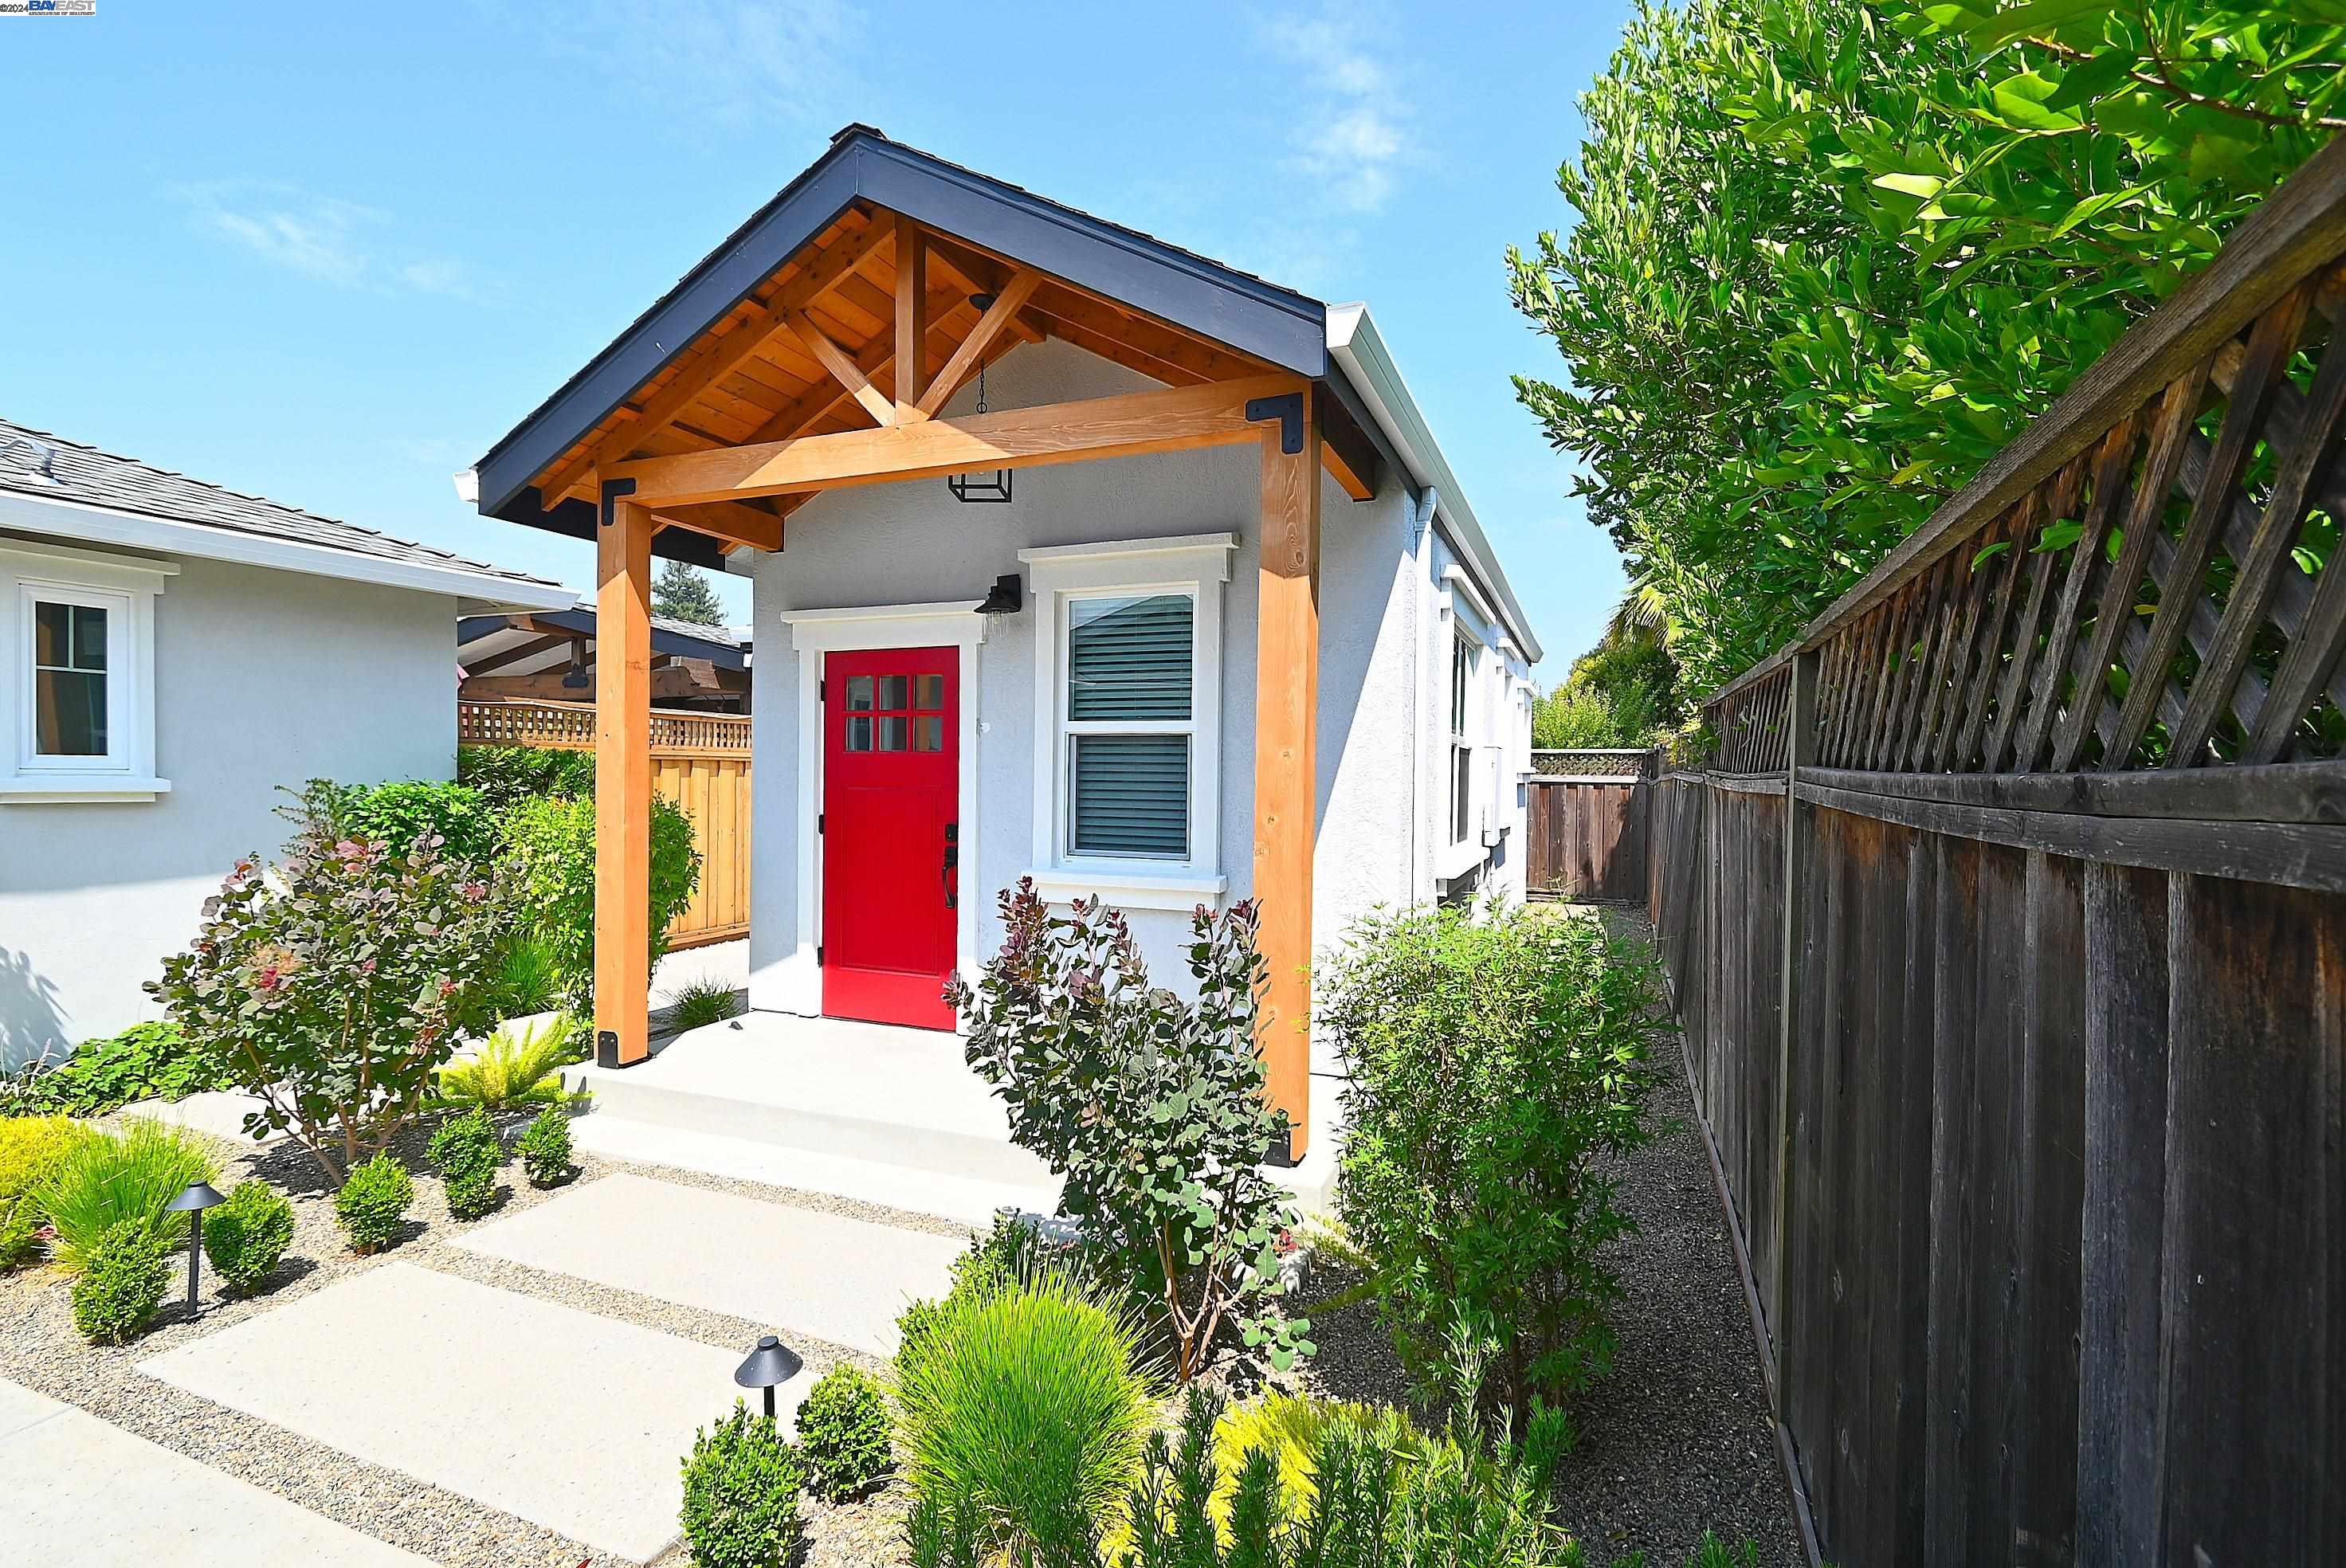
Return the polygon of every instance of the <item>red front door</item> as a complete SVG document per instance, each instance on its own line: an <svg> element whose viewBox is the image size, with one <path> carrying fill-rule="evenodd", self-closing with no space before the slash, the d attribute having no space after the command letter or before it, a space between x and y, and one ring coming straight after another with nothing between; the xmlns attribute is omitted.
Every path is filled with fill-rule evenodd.
<svg viewBox="0 0 2346 1568"><path fill-rule="evenodd" d="M823 818L822 1010L826 1015L945 1029L955 1022L941 993L954 966L958 874L957 649L932 648L830 653L823 672Z"/></svg>

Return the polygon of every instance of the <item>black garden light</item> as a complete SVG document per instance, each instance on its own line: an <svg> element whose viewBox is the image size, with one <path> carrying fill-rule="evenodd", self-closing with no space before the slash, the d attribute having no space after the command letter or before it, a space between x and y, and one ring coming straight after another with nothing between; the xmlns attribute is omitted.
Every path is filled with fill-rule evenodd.
<svg viewBox="0 0 2346 1568"><path fill-rule="evenodd" d="M188 1275L187 1313L191 1320L199 1315L199 1268L202 1253L202 1211L226 1201L223 1196L205 1182L199 1181L189 1186L166 1206L166 1212L188 1212L190 1223Z"/></svg>
<svg viewBox="0 0 2346 1568"><path fill-rule="evenodd" d="M776 1387L794 1377L804 1368L802 1359L780 1343L776 1335L762 1335L756 1347L735 1371L734 1380L740 1387L763 1389L763 1414L770 1421L776 1418Z"/></svg>
<svg viewBox="0 0 2346 1568"><path fill-rule="evenodd" d="M1019 575L1013 573L999 575L984 599L976 607L976 613L984 616L1003 616L1017 614L1023 607L1023 583Z"/></svg>

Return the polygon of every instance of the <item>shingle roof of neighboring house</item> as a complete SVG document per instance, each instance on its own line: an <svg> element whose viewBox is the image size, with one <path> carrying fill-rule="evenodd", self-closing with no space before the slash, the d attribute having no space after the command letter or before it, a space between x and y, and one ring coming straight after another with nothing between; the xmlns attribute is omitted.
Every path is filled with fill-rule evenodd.
<svg viewBox="0 0 2346 1568"><path fill-rule="evenodd" d="M221 529L398 563L454 570L536 586L553 586L548 579L513 571L260 497L233 491L0 418L0 490L43 500L64 501Z"/></svg>

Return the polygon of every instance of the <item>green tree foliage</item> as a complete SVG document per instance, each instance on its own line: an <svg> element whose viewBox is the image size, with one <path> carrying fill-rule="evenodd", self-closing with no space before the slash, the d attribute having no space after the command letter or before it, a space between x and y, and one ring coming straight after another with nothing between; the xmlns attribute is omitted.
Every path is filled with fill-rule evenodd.
<svg viewBox="0 0 2346 1568"><path fill-rule="evenodd" d="M723 623L722 605L702 570L678 560L667 559L653 585L653 614L704 626L720 626Z"/></svg>
<svg viewBox="0 0 2346 1568"><path fill-rule="evenodd" d="M579 1016L591 1016L594 976L595 805L591 798L554 798L522 799L505 817L507 869L523 925L549 948L565 997ZM650 813L648 962L656 966L668 951L668 927L689 901L703 864L689 817L671 800L654 799Z"/></svg>
<svg viewBox="0 0 2346 1568"><path fill-rule="evenodd" d="M1653 744L1675 728L1678 718L1678 667L1668 647L1669 626L1658 596L1642 585L1634 587L1617 609L1598 644L1573 664L1565 682L1539 698L1534 708L1534 746L1544 748L1643 747Z"/></svg>
<svg viewBox="0 0 2346 1568"><path fill-rule="evenodd" d="M2209 260L2231 229L2346 119L2346 5L2340 0L1955 0L1916 7L1862 0L1695 0L1681 9L1642 4L1610 66L1580 100L1589 136L1557 179L1579 222L1508 257L1515 301L1566 361L1569 386L1518 376L1517 392L1557 446L1583 456L1588 511L1668 602L1690 690L1707 690L1775 648L1883 556L2137 321Z"/></svg>
<svg viewBox="0 0 2346 1568"><path fill-rule="evenodd" d="M480 864L493 860L500 846L497 815L487 798L467 785L439 780L403 780L364 785L344 785L315 778L295 795L295 802L280 813L298 823L322 819L336 836L383 843L394 853L404 854L420 837L436 836L450 857Z"/></svg>

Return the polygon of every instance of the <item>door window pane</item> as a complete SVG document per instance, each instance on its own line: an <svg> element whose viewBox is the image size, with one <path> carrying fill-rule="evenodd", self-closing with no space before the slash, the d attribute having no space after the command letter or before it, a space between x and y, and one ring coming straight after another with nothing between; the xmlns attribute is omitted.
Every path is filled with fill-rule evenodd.
<svg viewBox="0 0 2346 1568"><path fill-rule="evenodd" d="M35 601L35 741L39 755L54 757L104 757L108 755L107 612L102 607Z"/></svg>
<svg viewBox="0 0 2346 1568"><path fill-rule="evenodd" d="M878 751L885 752L900 752L908 749L910 719L903 716L892 716L878 718L879 733Z"/></svg>
<svg viewBox="0 0 2346 1568"><path fill-rule="evenodd" d="M849 712L870 712L873 705L873 678L869 676L857 676L847 679L845 689L845 706Z"/></svg>
<svg viewBox="0 0 2346 1568"><path fill-rule="evenodd" d="M872 718L866 717L851 717L846 721L845 749L850 752L870 752L872 748Z"/></svg>
<svg viewBox="0 0 2346 1568"><path fill-rule="evenodd" d="M941 714L921 715L914 719L913 748L914 751L935 752L943 750L944 718Z"/></svg>
<svg viewBox="0 0 2346 1568"><path fill-rule="evenodd" d="M1187 593L1143 596L1076 599L1068 606L1068 718L1072 720L1140 721L1184 721L1190 718L1194 603Z"/></svg>
<svg viewBox="0 0 2346 1568"><path fill-rule="evenodd" d="M925 674L915 677L915 708L924 710L941 709L944 705L944 677L940 674Z"/></svg>
<svg viewBox="0 0 2346 1568"><path fill-rule="evenodd" d="M909 692L910 678L903 674L879 677L877 706L879 709L888 711L901 711L911 707Z"/></svg>
<svg viewBox="0 0 2346 1568"><path fill-rule="evenodd" d="M1181 735L1134 736L1082 735L1070 738L1073 809L1069 849L1076 853L1179 860L1188 854L1188 738Z"/></svg>

